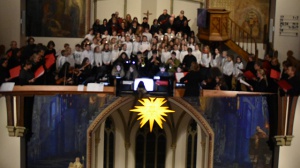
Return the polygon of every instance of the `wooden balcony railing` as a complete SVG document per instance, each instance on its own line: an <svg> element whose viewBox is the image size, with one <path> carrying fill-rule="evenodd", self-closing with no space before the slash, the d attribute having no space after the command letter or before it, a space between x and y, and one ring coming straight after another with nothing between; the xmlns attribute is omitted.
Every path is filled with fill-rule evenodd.
<svg viewBox="0 0 300 168"><path fill-rule="evenodd" d="M258 54L257 43L255 39L255 38L252 37L251 32L246 31L246 30L236 23L235 21L228 17L228 22L223 22L223 24L226 24L222 26L228 26L228 33L230 40L231 40L237 45L249 54L254 54L257 59ZM227 23L229 25L226 25Z"/></svg>

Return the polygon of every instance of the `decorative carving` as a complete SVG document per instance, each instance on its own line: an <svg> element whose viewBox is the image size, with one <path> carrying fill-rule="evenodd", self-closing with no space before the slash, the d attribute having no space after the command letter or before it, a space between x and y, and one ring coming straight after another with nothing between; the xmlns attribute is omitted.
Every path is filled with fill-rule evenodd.
<svg viewBox="0 0 300 168"><path fill-rule="evenodd" d="M285 136L279 135L274 137L277 143L275 143L279 146L284 146L285 144Z"/></svg>
<svg viewBox="0 0 300 168"><path fill-rule="evenodd" d="M291 135L287 135L286 137L285 135L285 145L287 146L291 146L291 143L293 137L295 137Z"/></svg>
<svg viewBox="0 0 300 168"><path fill-rule="evenodd" d="M16 126L15 129L15 136L18 137L23 137L24 133L26 128L21 126Z"/></svg>
<svg viewBox="0 0 300 168"><path fill-rule="evenodd" d="M10 137L14 137L15 135L15 127L13 126L6 126L7 130L8 128L9 135Z"/></svg>

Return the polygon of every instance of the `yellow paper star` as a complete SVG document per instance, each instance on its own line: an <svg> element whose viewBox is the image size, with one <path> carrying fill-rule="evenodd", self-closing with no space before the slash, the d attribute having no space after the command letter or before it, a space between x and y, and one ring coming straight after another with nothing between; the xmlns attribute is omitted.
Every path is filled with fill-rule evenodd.
<svg viewBox="0 0 300 168"><path fill-rule="evenodd" d="M166 120L162 117L167 115L166 113L176 112L172 110L169 110L167 106L162 106L163 104L167 102L168 101L164 99L166 98L156 98L150 97L148 98L144 98L141 100L138 101L144 106L135 106L135 109L132 109L129 111L134 112L138 112L138 116L139 115L141 116L136 120L140 120L141 119L140 125L142 125L139 127L143 127L149 120L150 130L150 132L152 132L154 121L161 127L159 128L163 128L162 124L164 120L165 122Z"/></svg>

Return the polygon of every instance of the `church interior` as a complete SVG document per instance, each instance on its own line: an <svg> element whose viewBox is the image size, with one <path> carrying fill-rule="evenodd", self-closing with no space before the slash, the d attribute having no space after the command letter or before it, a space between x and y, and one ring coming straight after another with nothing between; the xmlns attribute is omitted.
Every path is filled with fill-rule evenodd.
<svg viewBox="0 0 300 168"><path fill-rule="evenodd" d="M297 94L282 96L278 93L269 93L264 91L212 90L204 89L197 92L197 96L186 96L184 92L187 88L167 78L167 87L161 87L164 76L157 79L155 75L150 82L146 79L129 81L116 78L106 84L100 83L99 88L83 83L76 85L65 85L65 79L63 85L16 85L10 90L0 90L0 166L11 168L98 168L102 167L109 168L234 168L298 168L300 163L299 159L300 131L300 108ZM228 50L229 54L240 56L245 64L252 58L262 60L269 54L277 58L280 63L291 59L295 66L300 67L299 5L299 0L243 0L93 0L31 0L27 1L9 0L0 0L0 20L4 21L0 26L0 45L9 50L12 40L20 46L26 45L27 39L34 38L36 44L47 44L51 39L59 52L66 42L73 48L82 41L97 19L102 23L105 19L109 20L112 14L118 13L120 18L126 18L127 13L141 23L146 17L151 27L153 19L158 19L165 11L176 16L184 14L186 21L198 40L201 49L208 45L213 49L221 45L221 50ZM282 27L286 23L295 24L286 30ZM56 10L53 15L49 9ZM146 84L141 89L140 83ZM146 88L151 84L152 90ZM46 18L51 15L52 19Z"/></svg>

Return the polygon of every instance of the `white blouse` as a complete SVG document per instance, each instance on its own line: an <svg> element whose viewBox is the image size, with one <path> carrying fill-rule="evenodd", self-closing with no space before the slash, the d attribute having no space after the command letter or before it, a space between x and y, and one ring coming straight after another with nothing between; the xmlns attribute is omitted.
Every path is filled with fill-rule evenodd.
<svg viewBox="0 0 300 168"><path fill-rule="evenodd" d="M209 68L212 56L211 57L211 53L206 54L208 53L202 53L200 64L205 67L208 68Z"/></svg>

